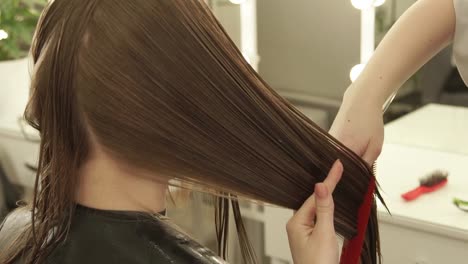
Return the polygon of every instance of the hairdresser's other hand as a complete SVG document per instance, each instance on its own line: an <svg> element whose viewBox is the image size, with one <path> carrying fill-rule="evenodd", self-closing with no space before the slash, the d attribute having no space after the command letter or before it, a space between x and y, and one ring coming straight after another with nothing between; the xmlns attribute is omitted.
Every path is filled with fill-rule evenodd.
<svg viewBox="0 0 468 264"><path fill-rule="evenodd" d="M343 102L330 130L330 134L365 160L369 165L373 164L380 154L382 149L384 134L384 129L382 107L378 101L368 99L370 98L363 93L358 84L354 84L349 87L344 96Z"/></svg>
<svg viewBox="0 0 468 264"><path fill-rule="evenodd" d="M343 172L343 166L340 161L336 161L332 167L327 177L323 183L316 184L314 194L304 202L302 206L287 223L287 228L288 238L294 264L337 264L339 261L339 252L338 243L334 227L334 205L332 193Z"/></svg>

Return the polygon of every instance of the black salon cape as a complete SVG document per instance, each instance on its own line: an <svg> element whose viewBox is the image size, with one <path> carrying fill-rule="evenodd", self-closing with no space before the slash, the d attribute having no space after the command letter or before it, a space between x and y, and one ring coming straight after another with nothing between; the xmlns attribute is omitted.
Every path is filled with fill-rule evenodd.
<svg viewBox="0 0 468 264"><path fill-rule="evenodd" d="M188 263L193 264L213 264L226 263L210 250L202 246L174 228L164 218L161 214L152 215L143 213L122 211L108 211L93 209L78 205L73 219L70 232L64 244L57 247L47 259L46 264L164 264ZM14 229L15 224L7 221L0 232L0 236L8 235L7 233ZM18 260L18 264L23 263Z"/></svg>

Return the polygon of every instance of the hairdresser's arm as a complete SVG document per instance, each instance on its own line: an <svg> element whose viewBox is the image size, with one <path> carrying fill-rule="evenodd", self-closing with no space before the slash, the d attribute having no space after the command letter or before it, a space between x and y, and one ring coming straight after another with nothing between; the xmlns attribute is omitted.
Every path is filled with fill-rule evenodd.
<svg viewBox="0 0 468 264"><path fill-rule="evenodd" d="M289 221L287 225L287 230L289 242L294 264L338 264L338 244L334 226L334 205L332 195L333 190L340 179L343 171L343 167L340 161L336 161L329 173L329 174L323 183L316 184L314 193L302 206ZM313 222L316 217L316 223Z"/></svg>
<svg viewBox="0 0 468 264"><path fill-rule="evenodd" d="M348 88L344 96L343 103L332 127L330 133L336 137L368 162L373 163L380 153L383 142L383 130L382 107L387 98L401 87L404 82L432 57L451 42L455 28L455 15L453 0L419 0L403 14L384 38L358 79Z"/></svg>

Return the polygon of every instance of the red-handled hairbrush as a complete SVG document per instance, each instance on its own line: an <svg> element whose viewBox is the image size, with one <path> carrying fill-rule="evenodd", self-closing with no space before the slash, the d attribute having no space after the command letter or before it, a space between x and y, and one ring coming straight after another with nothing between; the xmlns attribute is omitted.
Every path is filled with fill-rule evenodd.
<svg viewBox="0 0 468 264"><path fill-rule="evenodd" d="M420 186L412 190L401 195L403 199L407 201L411 201L426 193L430 193L438 190L447 184L448 180L448 172L438 170L427 176L421 179L420 180Z"/></svg>

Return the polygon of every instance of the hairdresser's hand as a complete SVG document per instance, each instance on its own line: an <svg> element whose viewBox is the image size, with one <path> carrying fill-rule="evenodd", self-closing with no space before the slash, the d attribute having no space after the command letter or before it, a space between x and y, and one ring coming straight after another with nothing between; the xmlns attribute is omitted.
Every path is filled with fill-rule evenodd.
<svg viewBox="0 0 468 264"><path fill-rule="evenodd" d="M363 93L361 87L353 87L353 84L346 92L342 104L330 130L330 134L336 138L345 145L366 161L369 165L373 164L380 154L382 149L384 134L384 129L382 107L381 103L371 99Z"/></svg>
<svg viewBox="0 0 468 264"><path fill-rule="evenodd" d="M310 197L287 223L287 230L289 242L294 264L337 264L339 261L339 252L338 243L334 227L334 205L332 193L341 176L343 171L343 167L340 161L336 161L324 182L316 184L314 194Z"/></svg>

